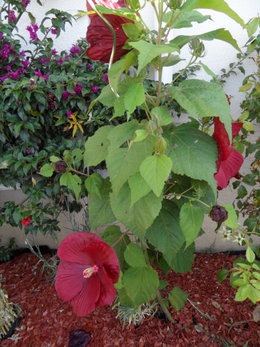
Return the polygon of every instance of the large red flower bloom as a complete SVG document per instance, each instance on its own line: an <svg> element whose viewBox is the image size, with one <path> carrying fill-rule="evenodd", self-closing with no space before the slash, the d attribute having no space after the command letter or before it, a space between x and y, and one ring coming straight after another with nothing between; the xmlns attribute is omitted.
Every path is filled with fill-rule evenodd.
<svg viewBox="0 0 260 347"><path fill-rule="evenodd" d="M71 303L75 312L79 316L83 316L94 311L96 307L111 304L115 298L116 292L114 285L118 280L120 270L118 260L115 251L101 239L96 235L85 232L77 232L71 234L64 239L58 249L58 255L61 261L58 267L55 284L55 288L60 298Z"/></svg>
<svg viewBox="0 0 260 347"><path fill-rule="evenodd" d="M86 53L89 58L93 60L98 60L104 63L108 63L109 61L113 45L113 39L112 34L108 27L102 19L96 14L91 17L91 21L87 33L87 40L91 48L88 48ZM109 22L112 26L115 32L116 36L116 49L114 57L114 62L118 60L123 55L127 52L123 47L128 38L124 32L122 26L123 24L131 22L130 20L116 15L103 15Z"/></svg>
<svg viewBox="0 0 260 347"><path fill-rule="evenodd" d="M218 184L218 189L224 189L228 184L230 179L238 174L239 170L243 163L244 158L243 158L242 154L233 148L233 142L231 145L225 127L218 117L215 117L214 122L214 137L217 143L218 149L217 172L214 176ZM232 140L237 135L241 128L243 124L242 122L232 122Z"/></svg>

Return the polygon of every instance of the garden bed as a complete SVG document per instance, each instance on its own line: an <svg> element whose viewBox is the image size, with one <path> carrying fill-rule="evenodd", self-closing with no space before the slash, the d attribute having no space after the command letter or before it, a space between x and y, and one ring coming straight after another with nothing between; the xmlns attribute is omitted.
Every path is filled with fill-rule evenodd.
<svg viewBox="0 0 260 347"><path fill-rule="evenodd" d="M84 318L80 318L75 315L70 305L61 301L57 296L54 287L48 279L46 275L41 273L40 268L33 272L33 268L38 259L30 253L22 253L7 263L0 264L0 272L3 276L2 284L9 294L9 299L22 307L23 317L12 338L1 341L0 346L53 347L68 346L70 332L77 329L83 329L90 334L91 340L88 346L104 347L113 346L176 346L245 346L260 346L260 336L258 324L253 321L253 315L254 305L248 300L242 303L234 302L235 291L230 287L229 282L225 280L221 285L217 281L217 271L222 268L231 268L236 256L227 254L197 254L191 273L183 274L177 274L170 272L167 279L171 287L178 285L189 294L189 299L201 312L194 308L190 302L186 302L185 308L178 312L172 312L174 319L178 322L174 325L167 322L161 317L150 317L137 328L132 325L123 327L116 318L116 311L110 307L100 308L90 315Z"/></svg>

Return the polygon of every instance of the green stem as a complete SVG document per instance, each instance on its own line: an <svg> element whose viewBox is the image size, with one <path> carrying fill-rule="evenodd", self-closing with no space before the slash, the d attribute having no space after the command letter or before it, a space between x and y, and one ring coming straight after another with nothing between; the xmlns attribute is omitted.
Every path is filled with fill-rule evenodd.
<svg viewBox="0 0 260 347"><path fill-rule="evenodd" d="M89 175L77 170L73 168L70 168L70 171L74 172L80 175L87 177L89 177Z"/></svg>
<svg viewBox="0 0 260 347"><path fill-rule="evenodd" d="M156 297L159 304L163 312L169 321L175 324L176 322L171 315L171 314L163 301L163 299L159 290L159 288L156 293ZM144 253L144 255L147 265L151 266L150 262L149 257L145 243L146 242L141 241L142 248Z"/></svg>
<svg viewBox="0 0 260 347"><path fill-rule="evenodd" d="M185 195L182 195L180 196L190 200L191 199L197 201L206 207L210 209L212 207L199 199L190 197Z"/></svg>

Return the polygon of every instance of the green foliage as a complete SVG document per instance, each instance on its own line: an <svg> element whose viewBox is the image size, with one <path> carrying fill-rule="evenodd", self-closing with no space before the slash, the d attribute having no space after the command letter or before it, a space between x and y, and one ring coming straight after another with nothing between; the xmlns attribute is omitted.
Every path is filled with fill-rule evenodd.
<svg viewBox="0 0 260 347"><path fill-rule="evenodd" d="M47 12L41 22L37 22L33 14L27 11L19 1L9 1L5 0L1 6L0 15L0 31L3 36L0 41L0 153L0 183L14 188L18 185L28 198L25 202L18 206L8 201L0 210L0 224L9 223L13 226L22 227L21 221L30 215L32 219L30 225L24 227L24 232L36 234L39 230L44 234L48 233L54 237L59 228L57 219L60 212L68 209L72 211L76 203L69 198L72 191L77 200L81 191L81 179L70 171L71 165L75 169L83 167L79 153L84 149L82 130L85 138L91 136L100 126L108 123L112 113L100 104L96 104L91 113L91 117L86 116L90 104L106 84L104 77L108 67L89 60L84 53L87 47L85 40L80 40L74 44L71 50L55 51L56 38L72 24L73 18L69 13L53 9ZM27 17L34 26L36 37L27 42L18 32L20 18ZM65 161L68 166L68 172L62 174L54 170L57 159ZM17 15L14 22L6 20L11 9ZM8 48L8 55L3 58L4 47ZM16 37L23 39L23 52L20 41ZM76 133L77 141L72 138Z"/></svg>
<svg viewBox="0 0 260 347"><path fill-rule="evenodd" d="M111 9L97 5L99 12L108 15L114 14L132 20L122 27L129 39L125 42L123 56L112 65L108 73L109 84L101 83L105 67L88 61L85 55L77 60L73 53L69 61L65 62L66 52L61 52L58 57L64 60L61 66L53 54L50 58L50 76L45 78L36 75L30 83L31 75L20 81L7 80L3 84L4 98L3 107L15 107L15 112L0 114L0 128L5 128L1 140L9 151L0 167L16 173L23 172L22 184L24 192L32 191L29 205L17 207L8 203L2 211L4 217L14 224L21 224L22 219L31 216L32 223L25 227L25 231L33 231L36 222L43 222L44 216L36 214L31 201L39 205L39 199L55 196L56 217L65 206L57 206L60 201L67 203L69 194L73 193L77 203L87 195L89 218L92 233L99 227L107 227L102 235L103 239L115 249L120 263L121 272L119 281L116 286L121 307L131 306L136 311L155 298L170 321L171 317L167 307L169 303L177 310L183 307L188 296L178 287L170 288L170 295L165 301L162 297L159 290L165 286L160 280L154 265L159 265L165 273L170 269L181 274L190 270L194 259L195 241L200 233L205 213L209 212L217 197L217 186L214 176L217 170L218 149L207 125L216 115L223 122L231 142L231 115L224 91L220 83L197 80L193 76L197 69L196 61L206 53L202 40L220 39L238 49L237 44L229 32L222 28L196 36L180 36L169 42L169 33L208 20L210 16L202 14L196 9L205 8L222 12L243 26L243 21L224 1L188 0L171 2L153 2L152 6L158 13L158 32L149 30L138 13L140 6L139 1L130 1L126 8ZM191 56L184 68L173 76L172 84L166 85L162 82L163 67L175 65L182 60L180 48L189 43ZM40 57L49 57L53 42L43 39L42 44L36 45L34 69L40 69ZM51 13L57 20L56 25L60 31L71 18L56 11ZM229 217L226 223L227 227L234 227L236 223L235 212L227 205ZM158 81L151 81L147 79L150 66L158 72ZM190 117L186 124L177 125L183 111L188 112ZM256 262L250 249L247 253L248 266L253 267ZM101 168L106 168L108 176L104 179L96 171ZM94 96L93 87L97 85L105 88ZM43 137L38 144L35 136L36 130ZM85 43L79 42L80 50L86 49ZM64 98L64 88L70 95L69 99ZM33 154L24 154L27 146ZM239 194L244 197L246 192L241 188ZM48 34L44 29L44 20L41 24L43 33ZM5 130L6 122L11 125L9 130ZM210 67L203 68L212 75ZM86 71L88 64L92 64L90 71ZM49 87L52 92L47 101ZM49 107L48 117L43 117ZM249 176L247 182L254 183ZM253 297L252 291L246 296ZM254 22L249 29L254 30ZM45 206L46 212L51 206Z"/></svg>
<svg viewBox="0 0 260 347"><path fill-rule="evenodd" d="M13 249L15 246L15 239L13 238L12 237L9 241L7 246L0 246L0 263L2 262L6 262L10 260L13 254Z"/></svg>
<svg viewBox="0 0 260 347"><path fill-rule="evenodd" d="M177 286L173 288L169 294L169 301L176 311L178 311L183 308L188 297L188 295L179 287Z"/></svg>

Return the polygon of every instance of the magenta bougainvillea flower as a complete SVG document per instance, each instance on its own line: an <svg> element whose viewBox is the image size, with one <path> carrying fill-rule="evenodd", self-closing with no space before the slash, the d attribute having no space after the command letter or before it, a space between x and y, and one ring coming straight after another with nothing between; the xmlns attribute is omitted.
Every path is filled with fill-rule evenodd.
<svg viewBox="0 0 260 347"><path fill-rule="evenodd" d="M55 286L58 296L63 300L71 303L75 312L79 316L84 316L94 311L96 307L108 305L112 303L115 297L116 293L114 285L118 280L120 271L119 264L115 251L101 239L97 235L86 232L75 232L66 237L62 242L58 249L58 255L61 260L57 272Z"/></svg>
<svg viewBox="0 0 260 347"><path fill-rule="evenodd" d="M24 226L28 226L31 222L31 216L27 216L29 217L22 219L21 224Z"/></svg>
<svg viewBox="0 0 260 347"><path fill-rule="evenodd" d="M108 63L109 61L113 45L113 41L112 34L103 20L97 15L91 16L91 21L87 33L87 40L90 46L86 53L89 58L93 60L98 60L104 63ZM124 32L122 26L123 24L131 22L130 20L116 15L106 15L104 16L112 26L115 32L116 36L116 49L114 57L114 62L118 60L123 55L127 52L123 47L128 38Z"/></svg>
<svg viewBox="0 0 260 347"><path fill-rule="evenodd" d="M217 143L218 149L217 172L214 176L216 180L218 185L218 189L222 189L227 186L231 178L235 177L238 173L243 163L244 158L243 158L242 154L233 148L233 142L231 145L225 127L218 117L215 117L214 122L214 137ZM232 122L232 140L237 135L243 125L243 122Z"/></svg>

